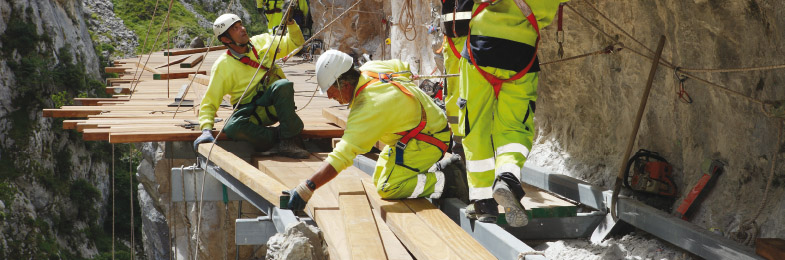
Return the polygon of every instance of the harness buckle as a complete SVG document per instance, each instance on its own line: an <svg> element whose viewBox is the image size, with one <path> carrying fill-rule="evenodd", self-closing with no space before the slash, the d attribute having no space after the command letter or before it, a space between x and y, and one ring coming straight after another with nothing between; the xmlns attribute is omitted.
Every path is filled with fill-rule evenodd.
<svg viewBox="0 0 785 260"><path fill-rule="evenodd" d="M395 147L403 151L407 146L407 144L400 141L398 141L395 145Z"/></svg>
<svg viewBox="0 0 785 260"><path fill-rule="evenodd" d="M388 82L392 81L392 73L378 73L378 78L381 82L386 83L390 83Z"/></svg>

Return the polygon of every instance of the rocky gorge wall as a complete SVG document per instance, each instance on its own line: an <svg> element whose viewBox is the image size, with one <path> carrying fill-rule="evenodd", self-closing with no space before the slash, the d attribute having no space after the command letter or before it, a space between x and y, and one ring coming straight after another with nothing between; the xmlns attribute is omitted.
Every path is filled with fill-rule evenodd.
<svg viewBox="0 0 785 260"><path fill-rule="evenodd" d="M761 204L773 161L777 161L767 203L758 219L760 237L785 237L785 202L782 144L778 144L778 128L782 120L767 117L757 102L725 92L694 79L685 80L684 86L694 101L690 104L682 103L677 94L679 83L672 69L660 66L657 72L633 152L643 148L658 152L674 166L674 178L679 189L676 207L701 176L700 165L705 158L718 159L725 163L724 171L694 216L692 222L706 228L718 228L726 234L737 229L740 222L751 219ZM596 56L543 66L538 91L535 144L528 163L545 167L551 171L577 177L610 190L619 168L627 159L621 158L625 150L652 62L624 49L614 54ZM646 51L605 20L586 3L591 4L650 49L654 50L660 34L667 38L662 58L684 68L741 68L782 64L784 53L785 3L778 1L752 0L635 1L587 1L579 0L568 4L612 36L620 39L624 46L642 52ZM785 99L785 90L781 87L785 77L781 70L730 73L693 73L757 101L780 100ZM565 58L602 49L614 42L581 19L575 12L565 7ZM544 62L557 60L556 26L549 26L543 33L540 60Z"/></svg>

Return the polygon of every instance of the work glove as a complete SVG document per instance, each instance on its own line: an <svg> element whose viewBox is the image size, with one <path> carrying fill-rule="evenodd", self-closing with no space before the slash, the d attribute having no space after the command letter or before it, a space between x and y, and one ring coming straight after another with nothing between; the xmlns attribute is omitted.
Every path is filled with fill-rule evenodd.
<svg viewBox="0 0 785 260"><path fill-rule="evenodd" d="M290 191L290 198L287 207L291 210L295 211L296 210L303 210L310 199L312 195L314 190L310 188L309 188L308 180L300 184ZM315 185L312 186L315 190ZM314 184L311 181L310 184Z"/></svg>
<svg viewBox="0 0 785 260"><path fill-rule="evenodd" d="M283 20L282 24L288 24L292 22L294 15L295 11L298 7L297 8L298 3L296 2L292 4L288 11L286 10L282 10L286 15L287 16L283 18ZM290 1L298 1L296 0L289 0L289 1L285 1L282 6L283 7L289 7L290 5Z"/></svg>
<svg viewBox="0 0 785 260"><path fill-rule="evenodd" d="M194 151L198 153L198 148L199 144L209 142L214 142L215 139L212 135L211 128L207 128L202 130L202 134L195 140L193 145Z"/></svg>

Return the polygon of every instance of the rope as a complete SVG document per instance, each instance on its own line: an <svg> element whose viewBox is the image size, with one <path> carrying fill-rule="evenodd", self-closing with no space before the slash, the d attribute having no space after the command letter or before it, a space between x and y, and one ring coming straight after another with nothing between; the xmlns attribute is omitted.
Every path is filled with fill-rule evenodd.
<svg viewBox="0 0 785 260"><path fill-rule="evenodd" d="M156 0L156 2L149 25L148 26L147 31L142 47L142 52L143 52L147 42L149 35L150 29L152 28L152 24L155 18L155 17L159 3L160 0ZM134 74L135 75L131 78L135 79L138 71L139 71L139 67L138 64L141 63L141 60L144 55L140 55L138 61L137 60L137 65Z"/></svg>
<svg viewBox="0 0 785 260"><path fill-rule="evenodd" d="M166 22L167 26L167 42L166 47L167 45L167 51L171 51L171 34L170 36L171 30L170 22L167 18ZM170 68L171 64L170 61L171 55L167 55L167 74L170 74ZM167 98L170 98L170 77L167 77ZM169 9L167 10L171 10L173 1L170 1Z"/></svg>
<svg viewBox="0 0 785 260"><path fill-rule="evenodd" d="M185 190L184 175L185 175L184 171L184 167L185 166L181 165L181 184L183 188L182 190L183 206L183 211L185 219L186 234L187 236L186 240L188 245L188 254L190 255L192 254L191 241L190 243L191 237L190 231L191 225L190 220L188 216L188 206L186 198ZM193 167L191 170L193 175Z"/></svg>
<svg viewBox="0 0 785 260"><path fill-rule="evenodd" d="M135 239L134 234L135 236L134 213L133 203L134 199L133 192L134 188L133 183L133 172L132 167L133 159L132 161L133 151L133 144L129 144L129 187L130 187L129 191L130 195L129 197L131 217L131 259L135 259Z"/></svg>
<svg viewBox="0 0 785 260"><path fill-rule="evenodd" d="M417 35L417 31L414 25L416 23L415 18L413 11L412 4L412 0L405 0L403 6L399 15L399 27L402 31L404 36L407 40L412 41L416 39ZM409 34L410 30L414 32L413 37L409 38ZM405 13L406 17L403 17Z"/></svg>
<svg viewBox="0 0 785 260"><path fill-rule="evenodd" d="M517 258L518 260L522 260L525 259L526 256L530 255L534 255L545 256L545 254L544 252L536 251L526 251L528 252L523 252L519 253Z"/></svg>
<svg viewBox="0 0 785 260"><path fill-rule="evenodd" d="M739 225L737 232L731 232L731 238L746 245L751 246L753 245L759 230L756 220L759 217L768 201L768 196L774 177L777 159L777 157L780 147L782 136L782 119L778 123L778 139L772 157L772 162L766 186L762 200L754 215L748 220Z"/></svg>
<svg viewBox="0 0 785 260"><path fill-rule="evenodd" d="M115 145L113 143L112 145L111 153L112 163L112 180L111 184L112 190L112 259L114 260L115 258L115 182L115 160L114 149Z"/></svg>
<svg viewBox="0 0 785 260"><path fill-rule="evenodd" d="M339 16L335 18L314 34L300 46L282 58L280 59L284 62L286 62L290 57L295 55L298 52L305 46L316 38L316 36L322 33L325 29L330 28L330 33L332 33L331 25L339 19L348 13L363 0L357 0L353 5L346 9L343 13L339 14ZM330 45L328 42L328 46Z"/></svg>
<svg viewBox="0 0 785 260"><path fill-rule="evenodd" d="M675 71L675 73L694 79L732 95L734 95L746 99L751 102L763 105L766 104L762 101L739 92L709 81L705 79L686 72L684 70L673 65L665 59L660 59L659 64ZM567 7L588 23L607 37L614 40L615 42L619 42L615 38L600 28L579 12L570 5L566 4ZM623 32L627 36L647 50L651 52L651 50L627 33L593 6L587 2L585 3L596 11L604 18L615 27ZM654 60L654 58L629 47L625 47L624 49L628 50L637 55L646 58L650 60ZM719 69L723 71L728 69ZM776 68L780 66L772 66ZM768 67L760 67L764 69Z"/></svg>
<svg viewBox="0 0 785 260"><path fill-rule="evenodd" d="M161 27L153 43L147 58L142 68L146 67L152 55L154 49L158 42L158 40L164 28L164 26L168 21L171 9L171 7L167 12L165 19L162 23ZM130 91L129 98L133 96L134 93L136 88L140 82L139 81L141 78L145 70L144 69L140 71L139 76L138 78L135 78L135 83L134 85ZM173 0L170 0L170 7L172 4ZM137 69L138 71L138 66L139 64L137 62Z"/></svg>
<svg viewBox="0 0 785 260"><path fill-rule="evenodd" d="M575 56L557 60L553 61L543 62L538 65L542 65L541 66L554 64L587 57L602 54L614 54L614 53L622 50L623 48L622 47L616 48L614 48L616 44L622 45L619 43L615 43L596 51Z"/></svg>
<svg viewBox="0 0 785 260"><path fill-rule="evenodd" d="M197 236L196 243L197 250L195 253L194 260L198 260L198 249L200 242L200 238L198 235L200 231L201 218L202 210L201 205L203 202L204 186L206 175L206 171L202 171L202 177L201 194L200 194L198 210L196 232ZM265 78L274 67L275 56L279 50L280 44L282 40L286 26L279 26L278 32L274 32L273 37L274 37L280 33L280 38L274 52L270 67L263 77L260 82L270 78ZM259 71L264 66L259 66L256 70L234 107L232 113L229 118L233 116L248 91ZM286 11L281 18L281 22L279 24L285 25L286 24L283 18L288 17L293 5L296 1L290 1L289 6L287 6ZM205 160L205 167L209 164L211 153L217 142L217 137L211 145ZM269 53L271 48L267 48L264 54L260 60L260 64L264 62ZM226 125L224 125L219 131L218 136L220 136Z"/></svg>
<svg viewBox="0 0 785 260"><path fill-rule="evenodd" d="M785 63L780 65L761 66L755 67L738 68L718 69L708 69L686 68L681 68L680 71L699 72L711 72L715 73L724 72L740 72L759 71L766 70L785 69Z"/></svg>
<svg viewBox="0 0 785 260"><path fill-rule="evenodd" d="M238 219L242 217L242 200L238 200L237 218ZM235 253L235 260L239 260L239 245L236 244Z"/></svg>

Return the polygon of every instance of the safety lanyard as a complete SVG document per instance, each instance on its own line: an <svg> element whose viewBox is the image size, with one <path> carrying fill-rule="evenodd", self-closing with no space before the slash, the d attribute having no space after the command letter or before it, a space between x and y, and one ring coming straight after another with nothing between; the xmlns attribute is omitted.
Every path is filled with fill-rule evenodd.
<svg viewBox="0 0 785 260"><path fill-rule="evenodd" d="M518 6L522 13L534 28L537 34L537 38L535 44L535 50L531 60L525 68L508 79L502 79L481 69L477 64L473 55L471 48L467 48L470 59L475 68L493 87L496 99L498 97L501 87L504 82L513 81L523 77L532 67L536 59L540 38L540 32L537 20L528 4L523 0L514 0L515 4ZM491 0L491 1L480 4L472 15L472 20L480 12L497 0ZM467 44L471 43L470 39L471 33L467 37Z"/></svg>
<svg viewBox="0 0 785 260"><path fill-rule="evenodd" d="M242 57L238 58L232 54L230 50L227 50L227 54L233 57L239 61L247 65L257 69L261 66L263 70L269 70L269 68L261 64L250 59L248 56L242 55ZM252 52L255 56L257 60L259 60L259 56L253 44L248 44L252 46L251 47Z"/></svg>
<svg viewBox="0 0 785 260"><path fill-rule="evenodd" d="M411 130L395 133L403 137L395 144L396 152L396 164L403 165L403 152L411 139L416 139L433 145L440 149L443 155L447 151L448 147L444 142L432 136L422 133L427 123L427 118L426 113L424 110L424 105L420 102L421 112L421 121L416 127ZM393 80L394 77L401 76L405 73L380 73L367 71L363 71L362 74L372 78L371 80L360 87L355 94L355 99L359 94L360 92L370 85L379 81L392 84L405 94L419 101L412 93L401 84Z"/></svg>

